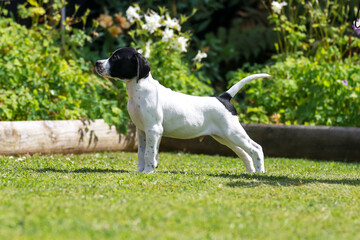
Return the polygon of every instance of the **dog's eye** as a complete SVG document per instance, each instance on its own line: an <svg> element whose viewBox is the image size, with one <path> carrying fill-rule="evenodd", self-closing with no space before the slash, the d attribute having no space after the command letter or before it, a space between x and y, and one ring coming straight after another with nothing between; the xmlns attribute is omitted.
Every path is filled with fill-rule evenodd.
<svg viewBox="0 0 360 240"><path fill-rule="evenodd" d="M114 59L115 60L119 59L119 54L117 52L113 52L110 57L110 59Z"/></svg>
<svg viewBox="0 0 360 240"><path fill-rule="evenodd" d="M121 60L121 57L118 55L114 55L110 57L110 61L114 61Z"/></svg>

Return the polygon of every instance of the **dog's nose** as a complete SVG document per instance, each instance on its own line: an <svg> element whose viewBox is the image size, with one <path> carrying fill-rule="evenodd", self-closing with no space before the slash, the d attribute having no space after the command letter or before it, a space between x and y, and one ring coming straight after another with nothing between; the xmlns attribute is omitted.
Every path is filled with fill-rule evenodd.
<svg viewBox="0 0 360 240"><path fill-rule="evenodd" d="M104 70L103 66L102 62L103 61L99 60L97 62L96 60L95 68L96 72L101 75L101 73L102 75Z"/></svg>

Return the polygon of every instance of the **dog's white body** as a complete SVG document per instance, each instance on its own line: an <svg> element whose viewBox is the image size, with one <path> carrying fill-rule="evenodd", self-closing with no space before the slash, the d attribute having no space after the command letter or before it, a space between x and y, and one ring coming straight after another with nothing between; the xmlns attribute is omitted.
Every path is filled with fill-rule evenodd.
<svg viewBox="0 0 360 240"><path fill-rule="evenodd" d="M238 117L230 113L219 100L214 97L205 97L193 96L175 92L170 89L163 86L150 75L138 82L134 79L126 82L128 97L129 95L128 110L131 118L137 128L138 138L139 143L138 154L139 162L137 171L148 173L153 172L157 164L157 157L159 144L162 136L184 139L193 138L206 135L210 135L218 141L232 149L237 155L243 159L247 172L255 172L253 160L257 171L264 172L264 158L261 147L249 138L239 122ZM264 74L255 76L254 78L265 77L269 76Z"/></svg>
<svg viewBox="0 0 360 240"><path fill-rule="evenodd" d="M127 82L127 92L129 96L128 106L128 110L132 120L139 130L144 131L150 128L161 128L162 136L185 139L194 138L200 136L213 134L217 135L219 129L210 125L222 125L220 115L228 113L229 116L232 113L224 111L224 107L215 97L201 97L188 95L174 91L161 85L158 81L154 80L150 73L149 77L138 82L132 81ZM237 121L237 116L231 116L232 120L234 117Z"/></svg>
<svg viewBox="0 0 360 240"><path fill-rule="evenodd" d="M127 107L131 118L137 128L138 144L138 167L136 172L153 173L158 163L158 150L162 136L184 139L193 138L206 135L210 135L219 142L227 146L235 152L244 162L247 172L264 172L264 156L261 146L251 140L239 122L235 109L230 103L230 99L247 83L258 78L270 77L268 74L254 74L243 79L230 88L226 93L218 98L193 96L175 92L163 86L151 77L150 66L146 59L133 48L122 48L113 52L109 59L96 61L96 71L103 76L107 76L125 81L129 98Z"/></svg>

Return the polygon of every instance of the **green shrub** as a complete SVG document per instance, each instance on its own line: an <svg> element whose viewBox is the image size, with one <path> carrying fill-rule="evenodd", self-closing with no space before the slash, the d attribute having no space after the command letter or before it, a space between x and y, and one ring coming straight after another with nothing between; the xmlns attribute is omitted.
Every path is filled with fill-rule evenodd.
<svg viewBox="0 0 360 240"><path fill-rule="evenodd" d="M262 4L258 1L216 0L167 1L151 0L139 0L135 2L144 10L151 8L154 9L158 6L163 6L167 8L172 16L180 19L181 14L188 16L191 15L191 18L181 24L182 31L191 30L192 34L191 41L187 54L183 57L189 61L200 49L206 52L208 56L203 62L203 67L199 70L201 75L209 79L216 91L221 92L225 89L227 84L225 77L227 72L231 70L235 70L245 62L249 61L253 62L264 61L269 58L275 50L273 44L276 39L276 35L270 27L266 19L268 15ZM96 52L103 57L107 56L116 47L129 45L131 40L126 34L120 34L115 36L106 32L97 36L91 45L92 51ZM129 3L128 1L105 0L95 0L96 5L92 10L92 16L101 16L103 12L112 15L116 14L120 12L125 13ZM95 60L93 54L86 56ZM127 33L126 29L122 28L124 33ZM196 14L192 13L196 8Z"/></svg>
<svg viewBox="0 0 360 240"><path fill-rule="evenodd" d="M256 72L265 72L270 74L273 78L260 80L250 84L246 92L245 100L239 104L241 109L240 121L247 122L296 124L315 125L344 126L360 126L360 70L359 59L355 62L351 62L347 59L343 62L328 62L324 60L318 61L304 57L295 58L289 57L282 61L279 61L273 65L265 67L257 67ZM249 74L241 70L234 75L233 83L239 80Z"/></svg>
<svg viewBox="0 0 360 240"><path fill-rule="evenodd" d="M29 29L16 23L12 19L0 18L0 105L0 120L26 120L51 119L55 120L72 119L91 119L104 117L108 123L113 124L118 123L117 127L124 130L123 123L118 124L119 120L127 119L122 110L125 105L118 105L117 97L118 93L111 89L109 84L105 83L92 73L90 64L86 62L81 58L73 59L64 57L58 44L50 37L51 31L41 27Z"/></svg>
<svg viewBox="0 0 360 240"><path fill-rule="evenodd" d="M24 18L31 17L32 25L29 29L18 24L13 19L0 17L0 120L52 120L93 119L102 118L110 125L115 125L118 131L125 133L130 119L126 109L127 97L125 83L118 81L112 84L98 77L94 73L92 64L84 60L79 54L86 41L92 40L83 30L71 28L71 24L79 22L73 18L67 18L65 22L65 29L59 32L59 12L64 3L58 0L54 1L52 5L52 15L47 14L43 5L36 1L32 0L19 6L19 13ZM138 41L133 43L133 47L146 47L146 42L140 41L153 39L154 43L151 48L151 54L149 58L154 76L167 86L186 93L200 95L212 93L212 89L201 81L191 72L189 64L184 61L182 52L175 48L168 49L166 43L159 38L160 31L155 35L150 34L141 28L135 28L132 35L135 41L139 35ZM192 67L201 67L201 63L197 62ZM79 21L85 22L87 13ZM146 24L138 22L137 24Z"/></svg>
<svg viewBox="0 0 360 240"><path fill-rule="evenodd" d="M254 82L249 86L245 96L245 101L240 102L241 113L240 120L246 122L295 124L316 125L343 126L360 126L360 79L359 52L360 42L358 38L351 38L351 28L349 28L348 13L349 6L339 4L335 1L322 2L318 1L311 1L304 5L300 5L304 1L294 1L289 4L274 2L269 19L274 25L274 31L278 33L278 41L275 46L278 51L278 55L274 56L275 63L267 66L245 66L235 74L228 76L234 76L231 85L246 75L245 70L252 72L265 72L271 74L272 78Z"/></svg>
<svg viewBox="0 0 360 240"><path fill-rule="evenodd" d="M195 95L208 95L213 93L213 90L206 84L211 82L203 75L199 76L193 70L199 70L202 65L199 60L189 64L185 57L189 44L191 32L181 32L181 25L189 18L182 15L180 20L170 17L169 13L165 8L159 7L159 13L151 9L143 12L137 4L129 7L126 13L127 21L122 13L115 14L113 21L111 15L102 14L98 19L99 25L103 35L111 35L115 37L123 35L122 33L127 34L131 37L131 46L141 51L150 63L152 75L161 83L173 90ZM131 31L125 32L129 27Z"/></svg>
<svg viewBox="0 0 360 240"><path fill-rule="evenodd" d="M301 55L314 57L320 51L325 51L330 54L321 54L321 57L326 58L330 61L339 60L351 54L351 46L359 46L359 41L355 39L355 43L351 43L351 36L353 29L349 26L354 19L351 18L349 13L354 10L352 2L345 2L337 0L333 1L323 1L313 0L306 2L302 0L294 0L294 1L279 3L273 0L268 21L274 25L273 30L278 34L278 40L275 47L280 55Z"/></svg>

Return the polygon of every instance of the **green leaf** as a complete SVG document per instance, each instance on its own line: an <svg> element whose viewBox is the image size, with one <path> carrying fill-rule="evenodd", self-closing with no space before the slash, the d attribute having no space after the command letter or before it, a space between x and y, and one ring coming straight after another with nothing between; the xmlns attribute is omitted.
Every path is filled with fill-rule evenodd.
<svg viewBox="0 0 360 240"><path fill-rule="evenodd" d="M38 7L39 5L37 1L35 0L27 0L27 2L31 5L35 7Z"/></svg>
<svg viewBox="0 0 360 240"><path fill-rule="evenodd" d="M44 15L46 12L44 8L42 7L32 7L34 8L30 8L30 10L33 16L36 15Z"/></svg>

